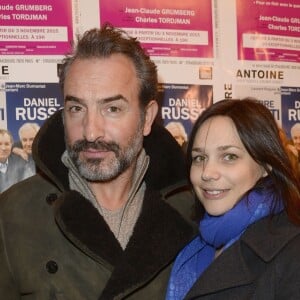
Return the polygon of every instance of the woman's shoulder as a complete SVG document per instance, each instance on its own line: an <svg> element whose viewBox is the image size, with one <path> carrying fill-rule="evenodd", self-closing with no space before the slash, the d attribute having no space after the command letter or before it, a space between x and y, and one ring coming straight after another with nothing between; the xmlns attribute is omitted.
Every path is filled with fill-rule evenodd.
<svg viewBox="0 0 300 300"><path fill-rule="evenodd" d="M286 213L283 212L279 214L272 217L273 218L268 217L261 220L249 227L241 238L241 242L246 244L259 256L265 261L270 261L276 256L285 252L295 249L300 249L300 227L290 222ZM298 250L300 256L300 251Z"/></svg>

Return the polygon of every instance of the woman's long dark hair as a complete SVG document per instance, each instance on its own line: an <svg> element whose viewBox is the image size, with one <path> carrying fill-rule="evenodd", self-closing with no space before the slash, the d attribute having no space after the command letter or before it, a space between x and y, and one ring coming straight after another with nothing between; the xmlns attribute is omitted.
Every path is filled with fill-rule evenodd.
<svg viewBox="0 0 300 300"><path fill-rule="evenodd" d="M189 139L189 143L187 149L187 169L189 175L192 162L192 158L191 154L195 136L199 129L206 120L216 116L228 116L234 123L240 138L247 151L254 160L266 170L269 176L258 181L256 187L265 185L267 181L274 194L275 202L282 198L284 205L289 218L293 223L300 225L300 182L298 177L294 170L281 141L278 127L270 110L260 103L256 99L246 98L241 100L236 99L224 100L215 103L203 112L195 123ZM273 206L277 205L274 202Z"/></svg>

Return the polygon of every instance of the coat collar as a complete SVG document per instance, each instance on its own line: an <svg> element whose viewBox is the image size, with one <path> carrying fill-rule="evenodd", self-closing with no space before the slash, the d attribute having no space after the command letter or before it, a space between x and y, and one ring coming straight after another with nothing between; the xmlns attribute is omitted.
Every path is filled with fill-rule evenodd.
<svg viewBox="0 0 300 300"><path fill-rule="evenodd" d="M196 282L188 294L186 299L193 299L205 294L215 293L219 291L238 286L249 284L254 281L256 275L264 269L266 264L272 260L285 246L291 239L300 234L300 228L289 223L287 216L284 212L270 219L265 218L252 225L239 240L218 257L208 268Z"/></svg>
<svg viewBox="0 0 300 300"><path fill-rule="evenodd" d="M152 127L150 135L144 138L143 146L150 159L150 163L144 178L147 187L141 213L135 226L133 234L124 252L104 220L90 202L77 192L69 190L68 170L60 160L65 148L64 128L61 109L51 116L40 129L33 143L33 156L39 173L46 177L57 186L62 195L54 203L56 221L66 236L79 248L95 260L104 265L113 272L100 299L111 299L125 291L154 277L160 271L174 260L177 252L195 235L195 231L178 212L161 199L159 191L168 191L169 186L177 186L178 182L186 182L184 154L177 142L165 128L155 123Z"/></svg>
<svg viewBox="0 0 300 300"><path fill-rule="evenodd" d="M100 299L112 299L117 295L146 281L153 277L167 265L173 261L178 251L187 243L192 239L196 232L194 227L190 226L176 210L171 208L166 202L162 200L159 193L152 190L146 189L145 196L141 213L138 219L132 236L124 252L102 217L90 202L74 191L63 193L60 199L56 201L54 205L57 222L68 238L79 248L92 258L103 264L113 272Z"/></svg>

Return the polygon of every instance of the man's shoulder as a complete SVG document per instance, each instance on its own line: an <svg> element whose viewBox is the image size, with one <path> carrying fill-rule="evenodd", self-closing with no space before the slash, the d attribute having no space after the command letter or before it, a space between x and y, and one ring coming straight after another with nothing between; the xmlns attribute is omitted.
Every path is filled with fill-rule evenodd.
<svg viewBox="0 0 300 300"><path fill-rule="evenodd" d="M19 207L19 209L27 206L32 208L30 209L34 209L41 205L44 205L47 201L47 197L50 195L58 192L57 188L49 181L44 179L41 175L34 175L27 179L21 181L15 184L2 193L0 195L0 211L2 212L6 210L6 208L9 210Z"/></svg>

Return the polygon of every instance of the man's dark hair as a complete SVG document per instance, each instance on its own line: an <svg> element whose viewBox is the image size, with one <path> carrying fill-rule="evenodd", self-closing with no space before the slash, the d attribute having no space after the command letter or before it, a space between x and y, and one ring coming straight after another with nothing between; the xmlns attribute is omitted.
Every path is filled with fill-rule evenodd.
<svg viewBox="0 0 300 300"><path fill-rule="evenodd" d="M157 70L156 66L149 56L141 46L140 42L135 38L129 36L124 30L113 27L110 23L106 23L100 28L96 28L86 31L82 36L78 36L78 40L73 50L73 52L66 56L60 67L59 76L59 80L62 90L63 90L66 75L71 64L77 59L100 58L109 57L114 54L122 54L128 57L133 63L135 67L138 79L140 83L139 97L141 106L145 107L151 100L155 100L157 95Z"/></svg>

